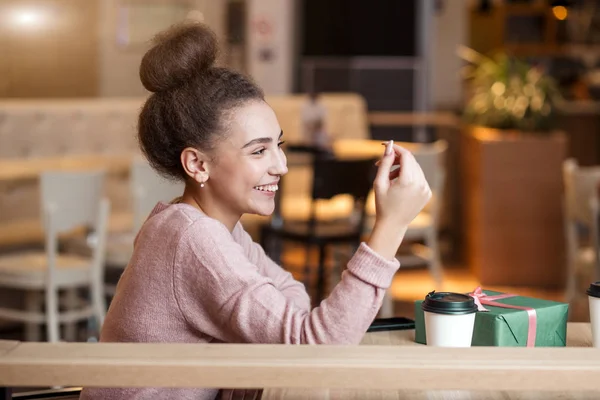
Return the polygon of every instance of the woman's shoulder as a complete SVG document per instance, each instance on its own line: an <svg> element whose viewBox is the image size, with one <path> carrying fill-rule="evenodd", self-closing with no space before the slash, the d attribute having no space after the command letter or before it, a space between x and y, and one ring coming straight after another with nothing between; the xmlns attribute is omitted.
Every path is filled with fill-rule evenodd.
<svg viewBox="0 0 600 400"><path fill-rule="evenodd" d="M144 237L162 238L176 239L176 242L191 241L198 243L207 241L197 240L200 238L208 238L227 239L232 240L231 235L225 226L220 222L208 216L196 208L190 205L181 203L177 204L171 204L159 202L149 216L139 233L138 240Z"/></svg>

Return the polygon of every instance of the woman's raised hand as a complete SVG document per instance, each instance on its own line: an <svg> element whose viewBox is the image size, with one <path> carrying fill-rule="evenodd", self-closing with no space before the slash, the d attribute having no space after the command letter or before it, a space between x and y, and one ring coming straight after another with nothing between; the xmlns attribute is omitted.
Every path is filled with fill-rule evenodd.
<svg viewBox="0 0 600 400"><path fill-rule="evenodd" d="M374 187L376 207L376 221L401 227L407 227L419 213L431 198L432 194L423 172L413 155L407 150L390 141L386 145L384 156L379 162L379 168L374 183ZM396 164L399 168L391 170Z"/></svg>

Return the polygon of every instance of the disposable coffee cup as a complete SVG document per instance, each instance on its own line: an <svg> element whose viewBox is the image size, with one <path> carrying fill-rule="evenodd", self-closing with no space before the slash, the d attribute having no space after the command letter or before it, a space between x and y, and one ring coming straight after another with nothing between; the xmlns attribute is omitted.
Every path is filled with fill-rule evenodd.
<svg viewBox="0 0 600 400"><path fill-rule="evenodd" d="M447 347L470 347L472 339L476 312L478 309L472 297L461 293L439 292L434 291L428 294L422 304L425 319L426 341L428 346Z"/></svg>
<svg viewBox="0 0 600 400"><path fill-rule="evenodd" d="M592 334L593 346L600 349L600 282L595 282L590 284L589 288L586 291L588 295L589 305L590 321L592 330Z"/></svg>

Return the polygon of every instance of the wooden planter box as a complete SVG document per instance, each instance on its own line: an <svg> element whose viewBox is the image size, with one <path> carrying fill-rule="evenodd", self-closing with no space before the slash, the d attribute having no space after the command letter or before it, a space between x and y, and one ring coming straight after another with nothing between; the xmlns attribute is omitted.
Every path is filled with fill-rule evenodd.
<svg viewBox="0 0 600 400"><path fill-rule="evenodd" d="M474 126L463 129L463 212L465 223L465 254L470 267L483 285L494 285L560 287L565 285L566 271L562 202L563 191L562 165L567 153L567 138L562 132L540 135L504 131Z"/></svg>

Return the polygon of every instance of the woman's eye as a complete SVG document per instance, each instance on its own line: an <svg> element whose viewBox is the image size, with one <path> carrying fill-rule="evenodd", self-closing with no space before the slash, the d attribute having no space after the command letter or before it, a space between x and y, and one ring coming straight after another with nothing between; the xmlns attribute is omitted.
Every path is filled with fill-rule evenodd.
<svg viewBox="0 0 600 400"><path fill-rule="evenodd" d="M264 152L268 149L266 148L262 148L252 153L252 155L260 155L264 154ZM285 142L286 141L281 141L278 143L278 147L281 148L281 147Z"/></svg>

